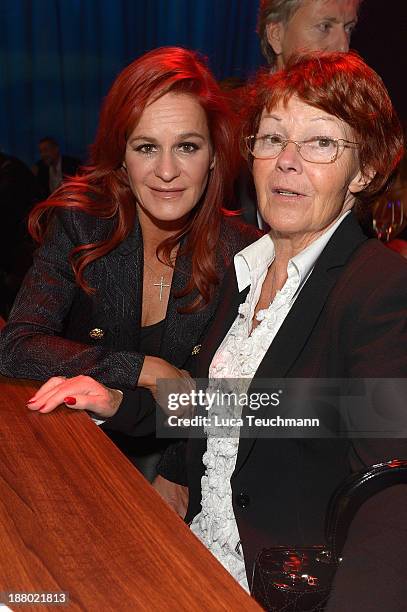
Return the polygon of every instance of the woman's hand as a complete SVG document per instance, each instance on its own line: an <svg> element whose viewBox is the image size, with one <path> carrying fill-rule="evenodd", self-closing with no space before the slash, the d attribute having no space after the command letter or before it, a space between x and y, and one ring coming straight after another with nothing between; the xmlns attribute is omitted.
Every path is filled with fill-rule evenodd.
<svg viewBox="0 0 407 612"><path fill-rule="evenodd" d="M123 395L121 391L106 387L92 378L84 375L80 375L72 378L58 377L52 377L45 383L41 387L32 398L28 401L27 406L30 410L48 413L52 411L58 406L64 404L74 409L83 410L89 410L104 419L111 417L116 413L122 400Z"/></svg>
<svg viewBox="0 0 407 612"><path fill-rule="evenodd" d="M166 502L180 517L184 519L187 511L189 495L188 488L186 487L172 482L159 475L155 479L152 484L153 487Z"/></svg>
<svg viewBox="0 0 407 612"><path fill-rule="evenodd" d="M194 381L186 370L179 369L161 358L146 355L138 382L138 386L148 389L152 394L157 403L161 406L165 413L180 416L191 413L191 406L181 406L175 410L168 409L168 393L189 394L195 387ZM164 383L157 385L158 380L168 381L168 384Z"/></svg>

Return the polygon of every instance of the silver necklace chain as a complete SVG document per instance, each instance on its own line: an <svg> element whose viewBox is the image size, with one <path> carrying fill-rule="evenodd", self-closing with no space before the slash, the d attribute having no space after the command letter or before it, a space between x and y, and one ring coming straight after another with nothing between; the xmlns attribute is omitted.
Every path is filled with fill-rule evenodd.
<svg viewBox="0 0 407 612"><path fill-rule="evenodd" d="M160 277L160 281L152 284L154 285L152 286L159 288L159 300L162 301L163 293L163 289L166 288L170 288L172 284L166 284L165 281L164 277L161 273ZM154 275L155 276L157 275L153 268L147 263L145 259L144 260L144 264Z"/></svg>

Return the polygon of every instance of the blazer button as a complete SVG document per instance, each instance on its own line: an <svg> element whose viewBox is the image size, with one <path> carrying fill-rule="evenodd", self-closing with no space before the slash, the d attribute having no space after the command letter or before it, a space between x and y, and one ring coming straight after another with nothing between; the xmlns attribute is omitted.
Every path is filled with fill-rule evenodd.
<svg viewBox="0 0 407 612"><path fill-rule="evenodd" d="M250 504L250 497L246 494L242 492L240 492L240 493L236 495L236 502L239 507L244 508L248 507Z"/></svg>
<svg viewBox="0 0 407 612"><path fill-rule="evenodd" d="M194 346L191 353L192 356L197 355L200 351L202 345L201 344L197 344L199 345Z"/></svg>
<svg viewBox="0 0 407 612"><path fill-rule="evenodd" d="M104 330L99 328L93 328L89 333L90 338L97 340L103 339L103 338L105 334Z"/></svg>

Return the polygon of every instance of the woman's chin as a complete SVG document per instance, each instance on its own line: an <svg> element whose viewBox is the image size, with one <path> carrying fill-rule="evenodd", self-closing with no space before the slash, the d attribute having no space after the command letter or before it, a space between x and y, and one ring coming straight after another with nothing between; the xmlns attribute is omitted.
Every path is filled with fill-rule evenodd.
<svg viewBox="0 0 407 612"><path fill-rule="evenodd" d="M270 226L272 234L290 237L291 235L295 236L302 233L306 233L307 229L304 225L304 223L297 220L285 220L284 222L278 221L274 219L267 220L267 218L264 218L264 221Z"/></svg>
<svg viewBox="0 0 407 612"><path fill-rule="evenodd" d="M137 207L141 224L143 217L151 224L162 230L175 231L183 229L190 216L193 211L189 210L184 214L180 215L173 213L176 211L160 211L160 214L154 214L154 212L138 205Z"/></svg>

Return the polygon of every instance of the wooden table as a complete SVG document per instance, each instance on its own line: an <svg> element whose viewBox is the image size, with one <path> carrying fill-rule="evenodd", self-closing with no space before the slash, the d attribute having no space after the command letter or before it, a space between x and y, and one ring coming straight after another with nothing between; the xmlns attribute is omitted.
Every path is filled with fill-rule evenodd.
<svg viewBox="0 0 407 612"><path fill-rule="evenodd" d="M49 415L31 412L24 406L36 387L30 382L0 378L0 591L69 593L70 600L68 606L60 606L60 610L113 611L135 610L162 611L168 610L209 611L259 611L260 607L245 593L136 470L85 413L61 407ZM26 606L27 610L55 609L55 606L44 605Z"/></svg>

